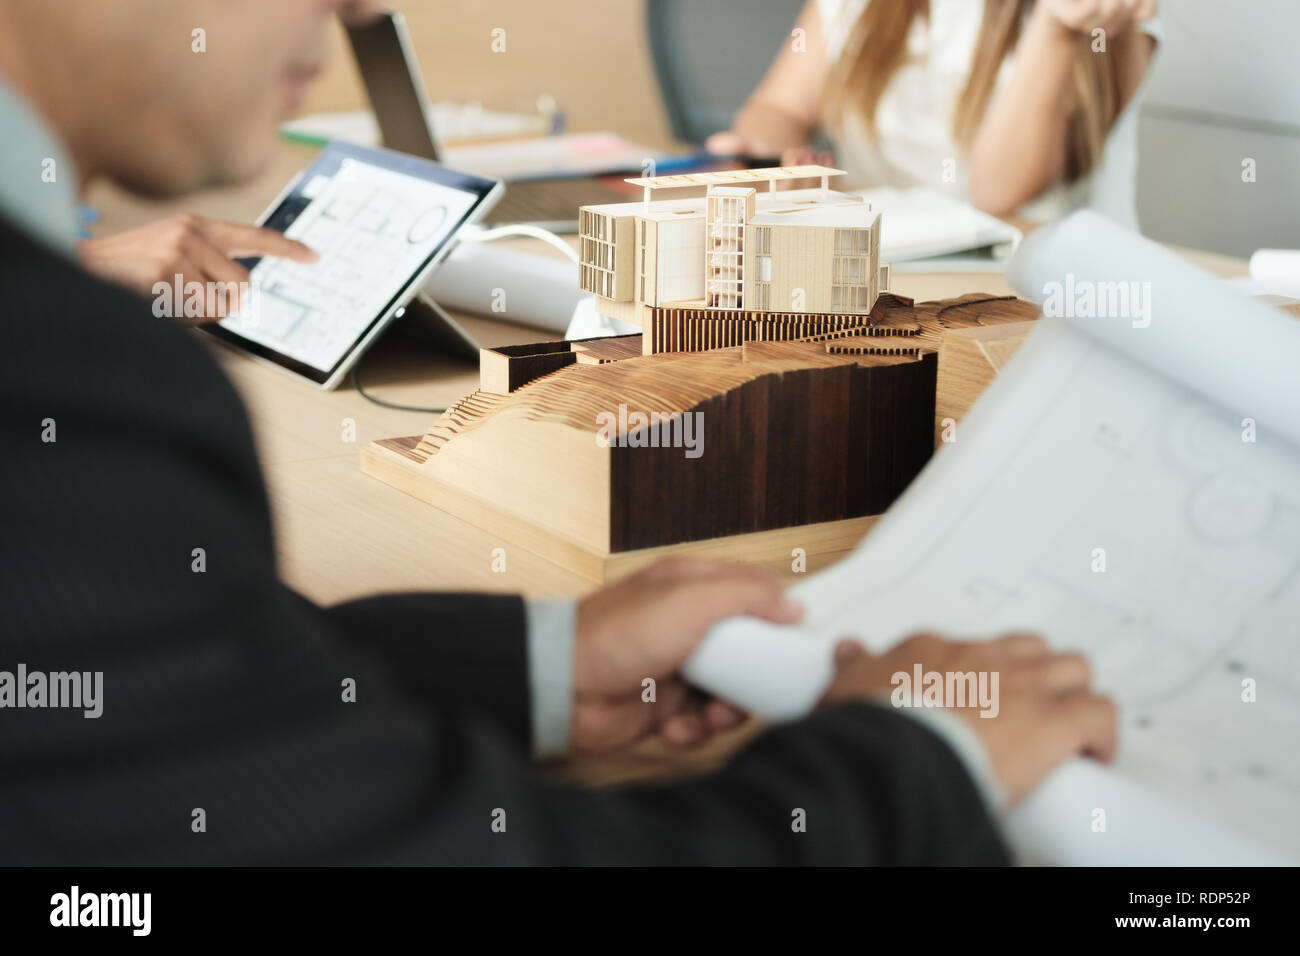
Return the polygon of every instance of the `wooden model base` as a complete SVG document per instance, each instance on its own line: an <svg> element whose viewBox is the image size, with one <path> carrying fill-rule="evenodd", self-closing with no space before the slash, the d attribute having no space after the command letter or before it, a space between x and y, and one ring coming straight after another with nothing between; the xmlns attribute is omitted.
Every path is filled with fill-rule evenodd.
<svg viewBox="0 0 1300 956"><path fill-rule="evenodd" d="M361 455L364 472L598 583L617 577L670 553L707 555L788 569L796 557L818 566L852 548L930 459L944 417L959 419L1027 333L1038 308L1012 298L980 295L923 304L885 293L874 313L821 326L814 321L758 320L726 310L699 310L690 319L701 326L671 351L647 353L643 335L482 350L480 386L435 421L424 435L375 441Z"/></svg>
<svg viewBox="0 0 1300 956"><path fill-rule="evenodd" d="M743 562L790 570L795 559L795 549L802 549L809 571L818 569L852 550L880 516L874 515L612 553L574 539L523 515L430 476L410 454L423 436L377 440L361 452L361 471L412 496L500 537L504 546L518 546L600 585L618 579L673 553Z"/></svg>

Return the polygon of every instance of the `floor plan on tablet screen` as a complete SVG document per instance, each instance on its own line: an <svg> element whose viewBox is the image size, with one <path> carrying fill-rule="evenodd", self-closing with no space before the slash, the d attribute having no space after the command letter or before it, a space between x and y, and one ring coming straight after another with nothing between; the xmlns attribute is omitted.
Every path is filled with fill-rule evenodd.
<svg viewBox="0 0 1300 956"><path fill-rule="evenodd" d="M341 359L363 331L458 224L476 201L473 195L435 183L345 158L334 176L316 176L304 185L299 195L308 203L284 233L306 244L322 256L318 263L306 265L282 259L262 258L251 272L255 295L250 309L220 323L241 335L322 371L330 369Z"/></svg>

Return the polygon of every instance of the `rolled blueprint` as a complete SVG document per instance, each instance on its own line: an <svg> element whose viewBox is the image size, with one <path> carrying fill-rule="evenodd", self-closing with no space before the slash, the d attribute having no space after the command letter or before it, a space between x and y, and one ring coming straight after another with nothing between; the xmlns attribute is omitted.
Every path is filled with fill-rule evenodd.
<svg viewBox="0 0 1300 956"><path fill-rule="evenodd" d="M1176 254L1090 211L1080 211L1027 237L1009 265L1006 279L1024 297L1043 305L1045 314L1062 316L1073 327L1255 421L1260 432L1272 428L1300 444L1300 373L1300 323L1284 312L1251 299L1240 290L1200 270Z"/></svg>
<svg viewBox="0 0 1300 956"><path fill-rule="evenodd" d="M1259 249L1250 257L1249 272L1252 279L1267 282L1290 283L1300 283L1300 250Z"/></svg>
<svg viewBox="0 0 1300 956"><path fill-rule="evenodd" d="M563 332L567 328L582 294L578 286L577 266L564 258L528 253L487 244L464 241L458 244L434 273L424 288L431 298L446 309L467 311L487 317Z"/></svg>

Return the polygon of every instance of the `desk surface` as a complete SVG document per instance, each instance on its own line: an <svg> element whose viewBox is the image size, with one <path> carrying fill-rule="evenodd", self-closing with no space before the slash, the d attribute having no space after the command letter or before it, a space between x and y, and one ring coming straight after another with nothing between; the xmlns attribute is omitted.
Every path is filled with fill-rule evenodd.
<svg viewBox="0 0 1300 956"><path fill-rule="evenodd" d="M329 393L214 344L218 359L243 396L252 419L273 510L281 571L288 583L318 603L329 604L377 592L404 590L481 590L520 593L530 597L582 595L592 583L359 472L358 451L373 439L423 433L436 415L387 409L365 400L348 385ZM368 391L389 401L422 406L445 407L477 386L477 365L435 356L402 336L389 335L363 361L359 377ZM309 161L313 151L283 144L267 172L243 188L208 191L183 202L151 203L131 199L107 187L96 190L89 199L100 208L100 235L185 211L247 221L254 219L290 176ZM753 730L745 729L686 760L649 745L612 759L577 763L569 769L578 778L606 781L708 763ZM978 290L1002 295L1011 291L1001 276L985 274L895 274L896 291L919 300L941 298ZM500 345L555 338L553 333L458 315L485 344ZM1244 275L1245 263L1218 254L1183 252L1199 266L1220 275ZM506 571L492 571L492 551L506 547ZM521 240L516 245L546 255L556 254L539 241Z"/></svg>

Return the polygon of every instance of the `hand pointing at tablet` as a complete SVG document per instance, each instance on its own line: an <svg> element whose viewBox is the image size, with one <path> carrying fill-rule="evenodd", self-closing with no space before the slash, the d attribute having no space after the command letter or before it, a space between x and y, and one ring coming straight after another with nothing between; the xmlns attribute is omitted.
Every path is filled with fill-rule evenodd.
<svg viewBox="0 0 1300 956"><path fill-rule="evenodd" d="M189 214L164 219L108 237L83 241L80 248L83 264L99 275L150 296L156 283L165 283L170 287L179 280L183 288L194 282L212 290L218 284L247 282L250 274L234 259L255 256L272 256L309 264L317 261L317 254L305 245L273 230ZM202 320L214 320L224 317L223 303L235 300L223 295L209 295Z"/></svg>

